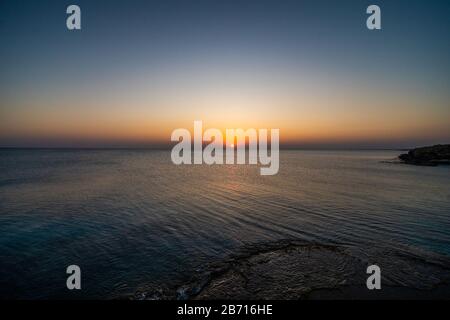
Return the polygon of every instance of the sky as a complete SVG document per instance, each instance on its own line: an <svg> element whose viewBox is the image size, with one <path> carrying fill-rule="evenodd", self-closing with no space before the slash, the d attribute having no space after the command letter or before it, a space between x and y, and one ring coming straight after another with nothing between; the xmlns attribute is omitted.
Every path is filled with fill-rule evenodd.
<svg viewBox="0 0 450 320"><path fill-rule="evenodd" d="M177 128L193 129L193 120L202 120L205 128L279 128L281 146L313 148L405 148L423 145L450 142L450 1L357 0L325 1L245 0L121 1L107 0L36 1L0 0L0 147L148 147L169 145L171 132ZM75 3L81 7L81 30L71 31L66 28L66 7ZM381 9L382 30L368 30L366 7L376 3Z"/></svg>

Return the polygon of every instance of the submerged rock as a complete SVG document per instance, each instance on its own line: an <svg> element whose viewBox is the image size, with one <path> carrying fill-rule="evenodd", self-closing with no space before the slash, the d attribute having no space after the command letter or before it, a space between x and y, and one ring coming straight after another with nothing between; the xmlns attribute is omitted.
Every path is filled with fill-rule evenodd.
<svg viewBox="0 0 450 320"><path fill-rule="evenodd" d="M450 143L445 145L437 145L417 148L410 150L408 153L399 155L399 159L405 163L409 164L418 165L435 166L441 164L450 164Z"/></svg>
<svg viewBox="0 0 450 320"><path fill-rule="evenodd" d="M198 299L202 300L219 299L363 299L405 299L450 298L450 261L448 257L424 252L410 247L402 247L397 244L395 250L384 247L358 247L347 245L329 245L303 242L294 240L256 245L245 249L238 254L220 262L210 264L188 282L165 292L162 299ZM368 290L366 286L367 275L367 266L377 264L381 268L382 290Z"/></svg>

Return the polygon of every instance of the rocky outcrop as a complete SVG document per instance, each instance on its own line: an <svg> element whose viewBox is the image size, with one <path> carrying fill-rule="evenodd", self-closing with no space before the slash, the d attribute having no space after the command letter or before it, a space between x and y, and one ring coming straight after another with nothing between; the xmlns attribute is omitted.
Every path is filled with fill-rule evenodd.
<svg viewBox="0 0 450 320"><path fill-rule="evenodd" d="M349 245L323 244L292 240L284 240L271 243L264 243L244 248L241 252L222 261L214 262L202 268L188 281L173 288L160 289L149 292L140 292L130 299L224 300L299 299L450 299L450 262L449 258L396 244L396 248L378 247L357 247ZM367 266L377 264L382 269L382 290L368 290L366 284L367 276Z"/></svg>
<svg viewBox="0 0 450 320"><path fill-rule="evenodd" d="M437 145L417 148L410 150L408 153L399 155L399 159L405 163L409 164L418 165L435 166L441 164L450 164L450 143L445 145Z"/></svg>

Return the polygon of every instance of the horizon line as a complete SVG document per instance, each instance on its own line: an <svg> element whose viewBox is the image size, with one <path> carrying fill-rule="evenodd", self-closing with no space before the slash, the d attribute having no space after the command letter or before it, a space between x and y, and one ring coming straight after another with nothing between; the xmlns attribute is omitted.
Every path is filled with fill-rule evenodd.
<svg viewBox="0 0 450 320"><path fill-rule="evenodd" d="M0 150L147 150L164 151L168 151L173 148L169 146L165 147L157 146L114 146L110 147L106 146L31 146L27 147L13 146L0 146ZM326 150L332 151L336 150L337 151L381 151L385 150L394 151L405 151L415 148L413 147L409 148L401 147L333 147L319 147L321 146L313 147L291 146L280 146L279 150L302 150L309 151L307 150L328 151Z"/></svg>

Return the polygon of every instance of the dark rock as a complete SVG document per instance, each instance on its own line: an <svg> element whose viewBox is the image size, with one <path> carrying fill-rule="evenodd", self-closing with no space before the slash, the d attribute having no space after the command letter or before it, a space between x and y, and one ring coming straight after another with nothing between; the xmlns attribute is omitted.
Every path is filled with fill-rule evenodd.
<svg viewBox="0 0 450 320"><path fill-rule="evenodd" d="M394 248L385 245L381 246L359 247L347 245L311 243L299 240L284 240L274 242L251 245L221 261L216 261L202 268L202 272L193 276L191 280L176 286L157 295L158 299L197 300L221 300L310 299L450 299L450 258L396 243ZM368 290L366 284L367 276L367 267L372 264L378 264L382 270L382 290ZM154 299L154 293L136 295L137 298Z"/></svg>
<svg viewBox="0 0 450 320"><path fill-rule="evenodd" d="M437 145L417 148L410 150L408 153L399 155L399 159L405 163L410 164L416 165L435 166L441 164L450 164L450 143L445 145Z"/></svg>
<svg viewBox="0 0 450 320"><path fill-rule="evenodd" d="M449 261L446 257L427 255L400 246L396 249L378 248L360 248L349 246L312 244L293 242L278 246L270 246L236 258L220 273L212 274L207 282L202 285L198 293L188 298L198 300L249 300L253 299L260 300L269 299L282 300L342 298L352 299L389 298L401 299L414 297L419 298L428 298L438 295L442 298L450 298L450 288L449 284L450 271L447 266ZM383 271L383 290L374 293L366 288L367 267L375 262ZM437 286L441 288L441 292L436 291ZM422 296L417 295L422 291Z"/></svg>

